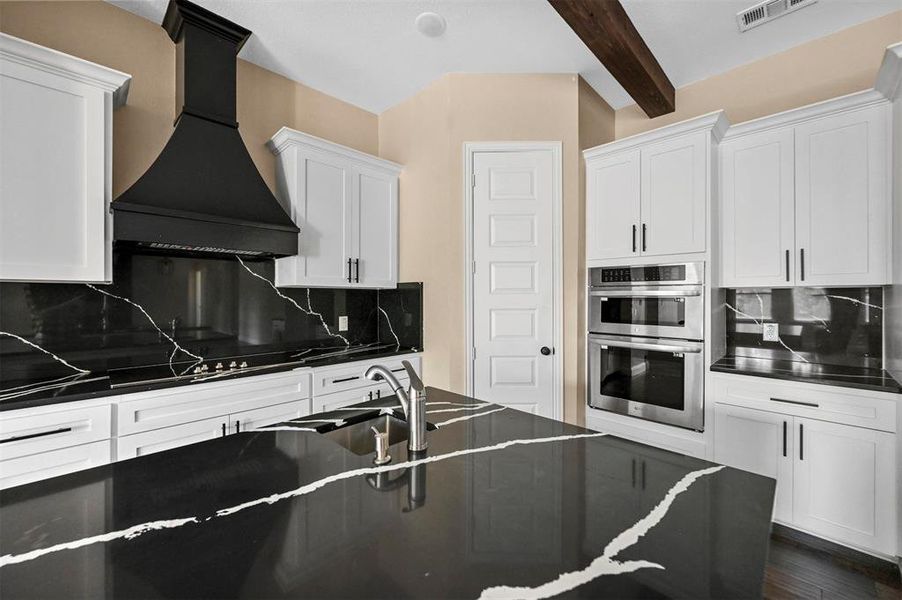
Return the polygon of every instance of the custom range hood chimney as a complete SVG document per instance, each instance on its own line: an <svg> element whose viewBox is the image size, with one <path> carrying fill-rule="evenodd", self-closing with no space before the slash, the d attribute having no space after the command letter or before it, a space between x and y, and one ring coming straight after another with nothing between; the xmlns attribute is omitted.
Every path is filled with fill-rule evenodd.
<svg viewBox="0 0 902 600"><path fill-rule="evenodd" d="M252 32L186 0L170 0L162 25L177 46L177 118L174 132L157 159L132 187L121 194L111 205L114 216L114 238L117 244L135 245L168 252L277 257L296 254L298 250L298 229L266 185L256 168L240 136L236 119L236 68L237 54Z"/></svg>

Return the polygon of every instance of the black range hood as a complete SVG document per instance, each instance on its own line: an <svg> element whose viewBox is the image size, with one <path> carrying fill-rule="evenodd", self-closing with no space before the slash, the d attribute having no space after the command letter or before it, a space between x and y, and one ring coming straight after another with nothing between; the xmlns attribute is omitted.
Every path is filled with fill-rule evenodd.
<svg viewBox="0 0 902 600"><path fill-rule="evenodd" d="M236 68L237 54L252 32L186 0L170 0L162 25L177 46L177 118L174 132L157 159L132 187L121 194L111 205L114 216L114 239L118 245L133 245L174 253L194 253L274 257L297 254L298 248L298 229L266 185L256 168L240 136L236 119Z"/></svg>

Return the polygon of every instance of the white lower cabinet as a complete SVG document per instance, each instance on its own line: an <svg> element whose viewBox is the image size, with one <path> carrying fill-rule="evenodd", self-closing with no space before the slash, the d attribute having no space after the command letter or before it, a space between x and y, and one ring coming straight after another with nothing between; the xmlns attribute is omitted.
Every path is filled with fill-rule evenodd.
<svg viewBox="0 0 902 600"><path fill-rule="evenodd" d="M0 461L0 489L21 485L86 469L107 464L111 461L110 440L104 440L96 442L39 453Z"/></svg>
<svg viewBox="0 0 902 600"><path fill-rule="evenodd" d="M748 378L718 377L714 387L714 461L777 479L774 520L825 538L885 556L895 556L897 552L896 436L894 432L835 422L802 415L824 416L817 412L827 407L826 415L836 416L837 403L822 404L812 386L748 382ZM842 391L850 396L848 419L853 420L865 414L861 409L868 397L863 393ZM761 395L771 397L773 410L762 410L736 404L760 402ZM883 399L875 398L871 413L876 415ZM838 392L825 387L822 398Z"/></svg>

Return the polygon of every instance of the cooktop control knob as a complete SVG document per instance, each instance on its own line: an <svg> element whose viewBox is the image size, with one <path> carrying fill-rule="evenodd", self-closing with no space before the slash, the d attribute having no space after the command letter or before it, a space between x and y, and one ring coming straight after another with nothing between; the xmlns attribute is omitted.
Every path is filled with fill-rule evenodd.
<svg viewBox="0 0 902 600"><path fill-rule="evenodd" d="M244 362L244 361L238 366L241 368L247 368L248 366L247 362Z"/></svg>
<svg viewBox="0 0 902 600"><path fill-rule="evenodd" d="M215 369L217 370L221 370L224 368L222 363L218 363L215 365Z"/></svg>
<svg viewBox="0 0 902 600"><path fill-rule="evenodd" d="M233 369L237 368L237 364L235 361L231 361L229 364L229 368L232 369Z"/></svg>

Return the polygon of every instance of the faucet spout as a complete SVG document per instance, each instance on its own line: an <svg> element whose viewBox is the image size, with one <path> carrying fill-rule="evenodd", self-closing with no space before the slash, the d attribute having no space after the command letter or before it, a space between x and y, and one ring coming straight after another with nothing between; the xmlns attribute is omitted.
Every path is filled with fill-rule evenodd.
<svg viewBox="0 0 902 600"><path fill-rule="evenodd" d="M405 390L391 371L380 365L372 365L365 373L365 378L376 381L383 379L389 384L402 406L408 425L409 436L408 441L408 450L415 451L421 451L427 449L425 406L426 402L425 389L421 381L408 361L401 362L407 371L411 380L411 386L409 392Z"/></svg>
<svg viewBox="0 0 902 600"><path fill-rule="evenodd" d="M389 384L402 406L406 419L410 419L410 401L408 395L392 372L381 365L373 365L366 370L365 374L365 378L375 381L383 379Z"/></svg>

